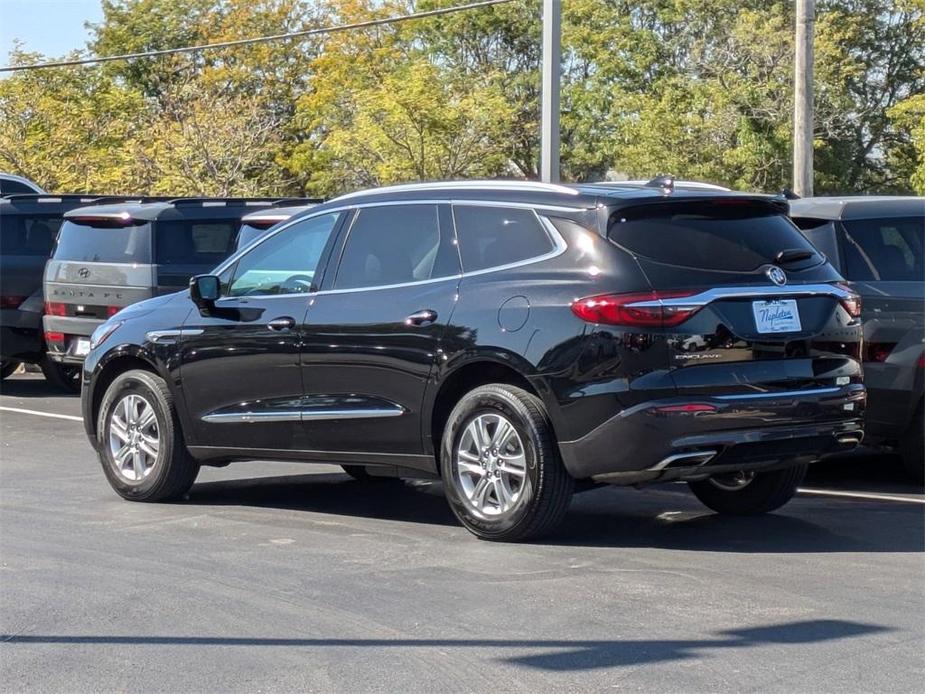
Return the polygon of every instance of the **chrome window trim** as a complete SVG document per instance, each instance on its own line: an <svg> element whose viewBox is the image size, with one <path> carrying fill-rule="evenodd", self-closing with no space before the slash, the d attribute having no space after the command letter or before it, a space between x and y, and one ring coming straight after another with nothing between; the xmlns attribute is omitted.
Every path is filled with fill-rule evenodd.
<svg viewBox="0 0 925 694"><path fill-rule="evenodd" d="M819 388L778 392L750 393L726 395L717 395L712 397L718 400L728 401L741 400L776 399L830 394L840 392L842 387L823 387Z"/></svg>
<svg viewBox="0 0 925 694"><path fill-rule="evenodd" d="M678 307L702 307L716 300L746 298L759 298L766 297L770 299L784 297L817 296L829 296L839 299L846 299L854 295L851 292L834 284L819 283L812 284L781 286L776 285L758 286L733 286L712 288L691 296L642 301L626 304L631 307L657 307L661 306Z"/></svg>
<svg viewBox="0 0 925 694"><path fill-rule="evenodd" d="M206 414L201 418L203 422L212 423L243 423L266 422L309 421L384 418L400 416L406 412L402 407L396 406L392 408L310 410L289 410L254 412L254 411Z"/></svg>

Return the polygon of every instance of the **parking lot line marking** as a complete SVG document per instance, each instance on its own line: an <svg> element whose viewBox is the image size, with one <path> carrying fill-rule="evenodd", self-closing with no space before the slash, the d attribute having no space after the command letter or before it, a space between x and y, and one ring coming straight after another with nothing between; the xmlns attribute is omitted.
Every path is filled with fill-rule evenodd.
<svg viewBox="0 0 925 694"><path fill-rule="evenodd" d="M875 494L856 492L849 492L810 488L798 488L799 493L815 495L852 498L875 500L882 500L908 503L925 504L925 499L902 496L896 496L885 494Z"/></svg>
<svg viewBox="0 0 925 694"><path fill-rule="evenodd" d="M0 406L0 411L6 411L52 418L57 418L72 421L82 422L83 418L78 416L44 412L21 408L8 407L4 406Z"/></svg>

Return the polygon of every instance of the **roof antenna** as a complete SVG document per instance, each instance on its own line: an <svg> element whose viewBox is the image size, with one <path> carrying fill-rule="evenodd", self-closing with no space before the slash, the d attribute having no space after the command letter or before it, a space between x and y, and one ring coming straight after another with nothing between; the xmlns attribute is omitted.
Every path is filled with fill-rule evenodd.
<svg viewBox="0 0 925 694"><path fill-rule="evenodd" d="M669 174L660 174L648 181L645 185L646 187L661 188L664 194L669 194L674 191L675 177Z"/></svg>

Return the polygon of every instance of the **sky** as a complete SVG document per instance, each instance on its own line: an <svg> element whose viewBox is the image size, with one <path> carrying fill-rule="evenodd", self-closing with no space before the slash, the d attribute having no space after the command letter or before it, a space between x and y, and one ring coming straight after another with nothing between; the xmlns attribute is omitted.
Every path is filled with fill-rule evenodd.
<svg viewBox="0 0 925 694"><path fill-rule="evenodd" d="M84 21L97 22L102 18L101 0L0 0L0 64L7 65L9 53L16 38L24 43L24 50L41 52L49 57L59 57L75 49L85 49L89 33L84 27Z"/></svg>

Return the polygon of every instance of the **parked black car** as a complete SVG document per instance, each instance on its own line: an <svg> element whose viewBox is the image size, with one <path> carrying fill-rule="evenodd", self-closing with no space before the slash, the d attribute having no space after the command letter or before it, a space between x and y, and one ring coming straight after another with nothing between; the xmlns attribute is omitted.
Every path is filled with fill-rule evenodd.
<svg viewBox="0 0 925 694"><path fill-rule="evenodd" d="M42 324L43 303L42 272L51 252L65 213L72 209L92 204L99 198L90 196L35 194L11 194L0 199L0 376L7 378L21 363L40 364L48 379L59 386L66 377L55 363L46 360Z"/></svg>
<svg viewBox="0 0 925 694"><path fill-rule="evenodd" d="M82 401L86 429L111 486L126 499L151 502L186 493L201 466L256 459L340 463L351 475L441 476L454 513L475 535L492 540L523 540L552 530L564 517L576 480L631 484L683 479L707 506L722 513L747 514L771 511L790 500L809 463L828 453L853 448L861 438L865 394L859 357L861 334L859 299L789 220L784 199L719 191L551 185L515 182L468 182L400 186L346 195L295 217L178 293L132 305L95 331L85 366Z"/></svg>
<svg viewBox="0 0 925 694"><path fill-rule="evenodd" d="M810 198L791 201L791 213L794 221L848 281L853 290L862 296L865 339L864 359L865 381L869 394L869 403L866 413L866 430L869 442L897 448L910 474L921 482L925 476L925 412L922 405L925 392L925 221L925 197L866 197Z"/></svg>
<svg viewBox="0 0 925 694"><path fill-rule="evenodd" d="M66 367L73 367L75 389L79 387L79 371L95 328L124 307L141 300L187 287L191 276L209 271L233 252L242 216L252 211L271 207L275 201L260 199L208 198L146 199L72 210L66 214L52 257L45 269L44 286L46 309L44 327L49 359Z"/></svg>

